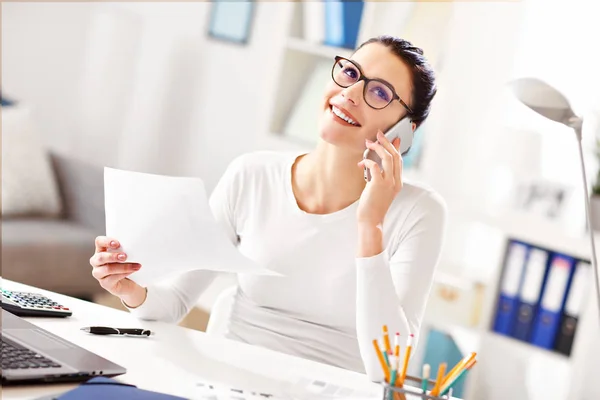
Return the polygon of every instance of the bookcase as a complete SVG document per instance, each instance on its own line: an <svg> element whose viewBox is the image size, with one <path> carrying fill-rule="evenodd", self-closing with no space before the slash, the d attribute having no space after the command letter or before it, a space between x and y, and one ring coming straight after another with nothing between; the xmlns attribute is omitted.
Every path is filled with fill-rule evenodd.
<svg viewBox="0 0 600 400"><path fill-rule="evenodd" d="M600 398L600 391L590 383L594 368L599 365L600 350L599 339L600 324L596 302L595 288L592 281L593 271L590 271L589 282L583 302L584 306L581 312L570 354L566 355L554 350L544 348L494 331L494 327L505 266L505 257L500 257L483 302L481 322L476 331L478 338L478 358L481 362L473 370L466 386L465 399L487 399L491 400L504 398L523 399L585 399ZM570 234L556 225L541 218L518 212L505 212L500 215L480 215L480 220L502 231L505 248L513 240L589 262L591 255L589 239L583 232L579 235ZM503 382L511 382L508 388ZM595 233L596 242L600 235Z"/></svg>

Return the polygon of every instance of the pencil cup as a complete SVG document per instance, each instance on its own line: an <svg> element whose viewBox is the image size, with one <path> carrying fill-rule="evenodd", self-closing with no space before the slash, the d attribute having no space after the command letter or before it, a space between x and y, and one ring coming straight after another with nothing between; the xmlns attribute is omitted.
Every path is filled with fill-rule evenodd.
<svg viewBox="0 0 600 400"><path fill-rule="evenodd" d="M433 396L429 394L435 383L435 381L428 380L427 393L423 393L422 387L423 379L410 376L406 376L405 382L403 387L393 387L386 383L382 383L384 388L383 393L383 400L449 400L452 396L452 389L449 390L448 393L443 396Z"/></svg>

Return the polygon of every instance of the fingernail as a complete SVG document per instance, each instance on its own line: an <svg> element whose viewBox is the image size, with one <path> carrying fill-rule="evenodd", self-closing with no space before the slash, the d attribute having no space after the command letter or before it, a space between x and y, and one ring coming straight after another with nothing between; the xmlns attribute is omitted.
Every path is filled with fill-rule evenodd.
<svg viewBox="0 0 600 400"><path fill-rule="evenodd" d="M126 259L126 255L122 253L118 255L118 257L120 260L124 260Z"/></svg>
<svg viewBox="0 0 600 400"><path fill-rule="evenodd" d="M365 138L367 144L368 142L369 144L374 143L374 142L367 138L366 140Z"/></svg>
<svg viewBox="0 0 600 400"><path fill-rule="evenodd" d="M116 241L111 241L110 245L113 247L117 247L118 245Z"/></svg>
<svg viewBox="0 0 600 400"><path fill-rule="evenodd" d="M138 264L134 264L136 265L133 265L133 269L135 270L139 270L141 267L142 266Z"/></svg>

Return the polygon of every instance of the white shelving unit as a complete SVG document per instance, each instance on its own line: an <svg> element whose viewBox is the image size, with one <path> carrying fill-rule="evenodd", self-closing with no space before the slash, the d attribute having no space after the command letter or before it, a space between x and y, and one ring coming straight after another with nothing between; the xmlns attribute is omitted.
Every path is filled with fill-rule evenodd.
<svg viewBox="0 0 600 400"><path fill-rule="evenodd" d="M481 320L481 324L477 330L478 342L477 348L479 364L472 372L471 378L466 386L465 398L490 400L510 398L517 400L556 399L576 400L600 398L600 391L589 385L589 370L598 364L597 360L600 355L600 322L598 318L593 281L588 287L586 307L580 316L571 354L567 356L551 350L543 348L494 332L492 328L495 315L502 271L501 264L503 260L499 261L486 292ZM589 260L591 256L589 237L583 232L578 234L570 233L562 228L560 224L529 214L518 212L499 212L494 215L481 212L473 214L473 220L498 228L507 240L512 238L569 255L579 259ZM595 237L597 242L600 235L596 232ZM509 388L503 382L510 382Z"/></svg>

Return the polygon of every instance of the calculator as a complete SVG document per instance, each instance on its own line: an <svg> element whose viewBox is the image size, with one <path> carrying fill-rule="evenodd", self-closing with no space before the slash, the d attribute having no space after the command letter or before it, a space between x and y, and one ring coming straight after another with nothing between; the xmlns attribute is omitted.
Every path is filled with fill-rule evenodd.
<svg viewBox="0 0 600 400"><path fill-rule="evenodd" d="M41 294L8 290L2 289L2 308L18 316L61 317L67 317L72 315L70 309L60 304Z"/></svg>

